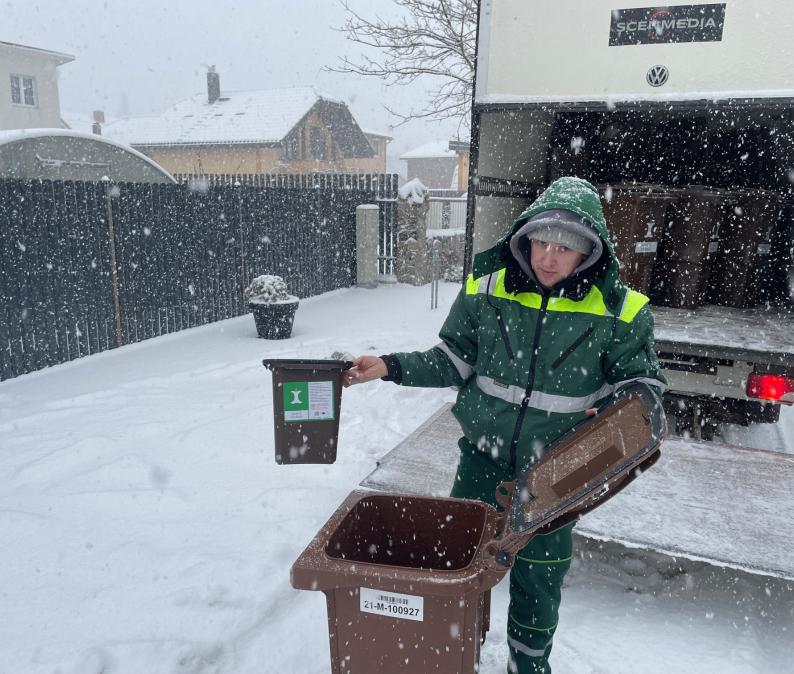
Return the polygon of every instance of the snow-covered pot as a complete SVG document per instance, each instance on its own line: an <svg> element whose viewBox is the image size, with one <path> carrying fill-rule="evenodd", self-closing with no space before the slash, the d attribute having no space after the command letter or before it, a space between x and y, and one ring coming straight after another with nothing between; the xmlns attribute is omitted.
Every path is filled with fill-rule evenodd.
<svg viewBox="0 0 794 674"><path fill-rule="evenodd" d="M288 293L286 284L280 276L270 275L262 275L253 279L244 292L244 296L248 301L248 306L254 317L258 336L267 339L285 339L290 337L292 331L294 316L299 304L299 298Z"/></svg>

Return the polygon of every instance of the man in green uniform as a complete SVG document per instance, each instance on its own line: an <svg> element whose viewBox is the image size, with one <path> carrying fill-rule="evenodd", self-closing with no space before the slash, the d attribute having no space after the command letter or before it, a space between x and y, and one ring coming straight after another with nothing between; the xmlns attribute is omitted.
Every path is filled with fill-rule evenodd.
<svg viewBox="0 0 794 674"><path fill-rule="evenodd" d="M664 383L653 348L653 324L647 297L624 286L619 279L619 267L596 188L584 180L564 176L550 185L493 247L475 256L472 272L455 301L440 333L441 343L427 351L358 357L346 375L346 386L381 378L408 386L461 387L453 411L462 428L459 465L451 496L480 500L496 506L495 489L501 482L513 480L522 468L540 457L543 447L595 411L595 407L631 381L642 381L662 390ZM510 577L510 604L508 620L509 671L524 674L550 673L548 660L557 623L562 582L572 559L572 524L551 534L536 536L517 556Z"/></svg>

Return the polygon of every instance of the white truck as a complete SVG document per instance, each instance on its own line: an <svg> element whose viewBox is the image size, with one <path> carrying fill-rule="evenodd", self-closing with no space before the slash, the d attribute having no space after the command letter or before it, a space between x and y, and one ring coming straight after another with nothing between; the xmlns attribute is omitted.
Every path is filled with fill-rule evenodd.
<svg viewBox="0 0 794 674"><path fill-rule="evenodd" d="M777 422L780 404L794 403L794 314L792 310L792 279L794 148L794 7L770 0L650 7L612 0L480 0L476 77L473 104L466 246L467 269L475 253L491 246L544 186L560 175L580 175L601 188L610 225L629 285L651 296L657 352L670 385L664 403L679 432L710 440L724 423Z"/></svg>

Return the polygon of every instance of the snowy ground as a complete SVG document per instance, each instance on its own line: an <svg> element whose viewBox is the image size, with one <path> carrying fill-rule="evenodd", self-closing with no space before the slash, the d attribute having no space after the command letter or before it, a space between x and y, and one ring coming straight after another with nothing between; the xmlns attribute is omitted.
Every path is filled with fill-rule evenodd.
<svg viewBox="0 0 794 674"><path fill-rule="evenodd" d="M293 591L289 583L289 566L342 499L375 467L375 461L454 395L450 390L406 389L381 382L344 391L338 462L330 466L277 466L274 461L270 377L260 364L263 357L328 357L337 350L378 353L431 346L457 286L442 284L439 310L429 310L429 288L382 286L377 290L339 291L301 302L292 339L280 342L258 340L249 316L175 334L0 383L0 579L0 674L231 673L311 674L329 671L325 603L321 593ZM635 557L605 545L582 548L568 581L552 662L555 674L674 671L712 673L793 672L794 593L790 585L697 564L680 568L669 561ZM506 583L494 591L491 632L484 648L482 673L504 672ZM786 409L778 439L793 438L794 418Z"/></svg>

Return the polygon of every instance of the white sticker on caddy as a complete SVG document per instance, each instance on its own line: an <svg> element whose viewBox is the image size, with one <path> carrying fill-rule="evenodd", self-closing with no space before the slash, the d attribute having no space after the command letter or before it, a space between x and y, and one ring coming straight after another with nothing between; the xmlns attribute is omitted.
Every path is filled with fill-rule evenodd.
<svg viewBox="0 0 794 674"><path fill-rule="evenodd" d="M333 382L329 381L317 381L308 383L309 397L309 419L314 420L334 419L334 393Z"/></svg>
<svg viewBox="0 0 794 674"><path fill-rule="evenodd" d="M419 596L402 594L360 587L360 611L397 618L419 621L423 621L423 597Z"/></svg>
<svg viewBox="0 0 794 674"><path fill-rule="evenodd" d="M635 244L635 253L657 253L658 242L654 241L640 241Z"/></svg>

